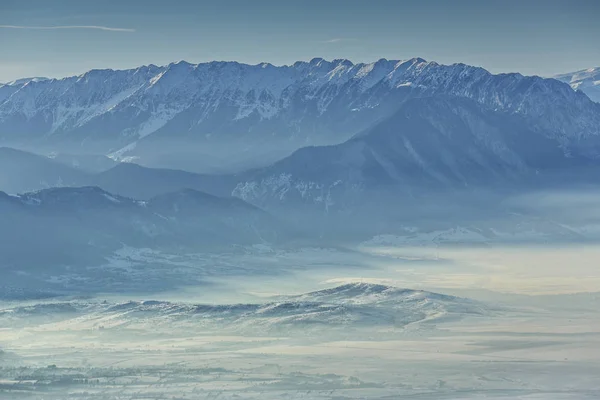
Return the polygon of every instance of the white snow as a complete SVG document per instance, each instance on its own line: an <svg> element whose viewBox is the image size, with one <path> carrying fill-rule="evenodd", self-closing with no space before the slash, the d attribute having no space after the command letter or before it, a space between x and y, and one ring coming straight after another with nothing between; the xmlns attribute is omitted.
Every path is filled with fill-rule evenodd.
<svg viewBox="0 0 600 400"><path fill-rule="evenodd" d="M121 201L115 197L107 193L103 193L103 196L109 200L110 201L114 203L120 203Z"/></svg>
<svg viewBox="0 0 600 400"><path fill-rule="evenodd" d="M126 162L127 157L123 156L127 153L133 150L134 150L137 145L137 141L135 141L120 149L114 152L109 154L108 157L116 161L119 161Z"/></svg>
<svg viewBox="0 0 600 400"><path fill-rule="evenodd" d="M567 83L575 90L580 90L587 94L593 101L600 102L600 67L596 67L571 73L563 74L555 76L554 78Z"/></svg>

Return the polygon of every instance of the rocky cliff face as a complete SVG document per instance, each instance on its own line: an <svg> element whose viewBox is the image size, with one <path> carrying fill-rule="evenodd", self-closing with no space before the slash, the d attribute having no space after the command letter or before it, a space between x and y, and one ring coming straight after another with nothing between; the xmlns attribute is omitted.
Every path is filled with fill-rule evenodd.
<svg viewBox="0 0 600 400"><path fill-rule="evenodd" d="M347 60L328 61L319 59L278 67L270 64L248 65L235 62L214 62L199 64L180 62L161 67L151 65L125 71L93 70L80 76L61 79L27 79L0 86L0 140L6 143L39 144L59 149L68 146L125 157L148 150L154 141L246 143L255 149L277 142L288 143L291 149L312 145L338 143L394 114L407 99L441 94L467 98L489 109L523 117L547 136L558 138L565 144L600 132L600 106L557 80L511 74L494 75L483 69L462 64L442 65L416 58L405 61L380 60L369 64L354 64Z"/></svg>

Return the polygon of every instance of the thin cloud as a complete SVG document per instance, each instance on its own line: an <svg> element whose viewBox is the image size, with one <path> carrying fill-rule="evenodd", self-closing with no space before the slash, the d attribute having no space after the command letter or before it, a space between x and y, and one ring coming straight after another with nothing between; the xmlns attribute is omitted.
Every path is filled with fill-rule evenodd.
<svg viewBox="0 0 600 400"><path fill-rule="evenodd" d="M329 44L336 43L350 41L354 41L357 39L353 38L333 38L331 39L330 39L322 41L322 43L331 43Z"/></svg>
<svg viewBox="0 0 600 400"><path fill-rule="evenodd" d="M122 32L135 32L135 29L127 28L109 27L105 26L89 25L73 25L51 26L33 26L11 25L0 25L0 28L9 29L39 30L47 30L70 29L91 29L107 31Z"/></svg>

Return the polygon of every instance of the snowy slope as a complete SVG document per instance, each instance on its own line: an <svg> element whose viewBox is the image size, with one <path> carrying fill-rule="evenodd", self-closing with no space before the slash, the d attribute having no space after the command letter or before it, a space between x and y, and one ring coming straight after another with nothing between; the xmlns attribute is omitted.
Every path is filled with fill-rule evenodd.
<svg viewBox="0 0 600 400"><path fill-rule="evenodd" d="M563 74L555 76L555 79L570 84L573 89L582 91L592 100L600 103L600 67L596 67L571 73Z"/></svg>
<svg viewBox="0 0 600 400"><path fill-rule="evenodd" d="M286 66L274 66L270 64L247 65L235 62L214 62L195 64L180 62L161 67L152 65L124 71L93 70L80 76L46 80L28 80L0 86L0 140L5 142L36 143L60 148L68 146L92 149L122 157L150 150L153 140L211 141L240 140L250 143L275 141L294 142L295 146L341 142L394 112L407 98L443 94L469 98L490 109L524 116L549 136L558 137L565 143L600 132L600 106L556 80L512 74L493 75L483 69L462 64L442 65L417 58L405 61L380 60L369 64L354 64L347 60L327 61L319 58Z"/></svg>
<svg viewBox="0 0 600 400"><path fill-rule="evenodd" d="M561 171L573 171L598 166L596 157L599 153L593 138L582 138L566 144L563 137L550 137L535 124L521 116L491 111L474 101L458 97L437 96L407 100L397 112L342 144L322 147L307 147L272 165L240 176L240 180L232 194L260 206L269 207L275 204L312 204L326 211L364 195L371 201L375 199L375 190L384 188L401 198L420 189L434 190L522 184L531 180L551 179ZM577 179L585 179L585 174L579 174Z"/></svg>
<svg viewBox="0 0 600 400"><path fill-rule="evenodd" d="M0 321L14 326L40 324L47 328L55 324L63 329L138 329L142 326L150 324L155 328L176 326L199 330L216 330L225 329L229 332L275 333L292 328L303 327L302 334L326 328L357 328L392 327L401 329L410 324L437 321L443 318L490 315L490 310L486 305L472 300L423 291L360 283L351 283L342 286L296 296L284 296L274 301L256 304L191 304L160 301L132 301L121 303L76 302L48 303L0 309Z"/></svg>

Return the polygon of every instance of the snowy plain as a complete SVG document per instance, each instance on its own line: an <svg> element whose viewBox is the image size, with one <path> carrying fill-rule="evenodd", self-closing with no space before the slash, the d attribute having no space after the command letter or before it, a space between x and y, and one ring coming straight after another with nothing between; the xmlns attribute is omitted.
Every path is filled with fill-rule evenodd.
<svg viewBox="0 0 600 400"><path fill-rule="evenodd" d="M130 276L133 288L137 280L152 281L153 276L164 276L168 265L173 277L182 274L188 278L187 286L176 280L173 289L125 296L107 293L85 298L75 296L25 302L2 302L0 308L0 399L187 399L210 398L235 399L396 399L591 399L600 397L600 294L591 292L600 285L596 264L600 249L592 245L566 247L454 244L386 244L377 238L353 248L274 249L265 245L251 246L218 256L205 254L175 256L142 249L124 249L116 254L111 266Z"/></svg>

